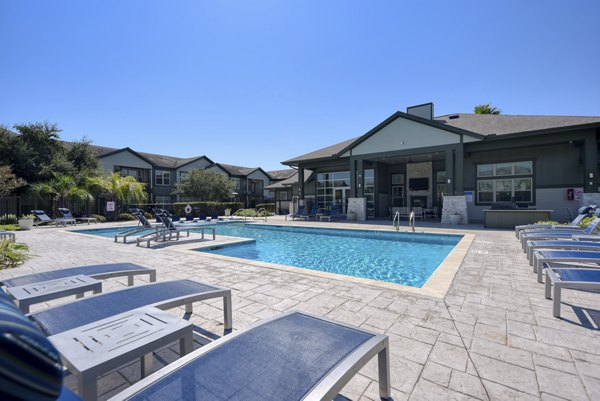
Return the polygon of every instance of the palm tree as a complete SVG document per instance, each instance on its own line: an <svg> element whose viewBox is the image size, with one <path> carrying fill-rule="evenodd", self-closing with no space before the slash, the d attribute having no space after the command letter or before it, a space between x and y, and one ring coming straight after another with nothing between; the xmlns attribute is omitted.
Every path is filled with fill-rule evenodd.
<svg viewBox="0 0 600 401"><path fill-rule="evenodd" d="M484 104L478 105L474 107L474 113L477 114L489 114L496 115L501 114L501 110L493 106L492 106L488 103L489 104Z"/></svg>
<svg viewBox="0 0 600 401"><path fill-rule="evenodd" d="M60 207L69 207L70 200L74 199L89 200L87 201L93 200L93 197L87 189L77 184L76 180L72 176L66 175L62 175L54 173L54 177L49 181L46 182L33 184L31 188L33 192L42 195L48 195L52 196L53 206L53 211Z"/></svg>
<svg viewBox="0 0 600 401"><path fill-rule="evenodd" d="M118 171L105 177L95 177L90 179L90 183L93 187L97 187L105 195L107 195L110 201L116 202L117 206L117 210L119 210L118 206L124 203L138 203L146 199L147 195L145 191L145 184L138 182L134 177L128 176L123 177Z"/></svg>

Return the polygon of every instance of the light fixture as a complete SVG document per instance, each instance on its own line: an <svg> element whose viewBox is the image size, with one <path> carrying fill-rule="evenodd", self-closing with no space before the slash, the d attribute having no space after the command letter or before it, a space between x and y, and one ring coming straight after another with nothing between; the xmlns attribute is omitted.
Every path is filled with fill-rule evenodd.
<svg viewBox="0 0 600 401"><path fill-rule="evenodd" d="M589 178L592 179L594 178L594 173L592 172L589 173Z"/></svg>
<svg viewBox="0 0 600 401"><path fill-rule="evenodd" d="M448 184L452 184L450 183L452 182L450 178L448 178L447 181Z"/></svg>

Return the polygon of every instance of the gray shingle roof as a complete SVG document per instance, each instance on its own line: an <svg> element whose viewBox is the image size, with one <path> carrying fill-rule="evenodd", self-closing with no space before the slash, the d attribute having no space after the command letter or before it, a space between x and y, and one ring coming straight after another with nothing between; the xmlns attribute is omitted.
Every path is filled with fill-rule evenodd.
<svg viewBox="0 0 600 401"><path fill-rule="evenodd" d="M297 170L291 169L295 173L288 178L265 187L265 189L281 189L286 188L294 184L298 183ZM304 182L308 182L312 174L312 170L304 169Z"/></svg>
<svg viewBox="0 0 600 401"><path fill-rule="evenodd" d="M573 126L594 123L600 123L600 117L590 116L549 116L527 115L486 115L476 114L461 113L435 117L434 120L447 125L484 135L500 135L522 133L526 132ZM458 116L458 118L450 118L450 116Z"/></svg>
<svg viewBox="0 0 600 401"><path fill-rule="evenodd" d="M284 180L296 174L298 172L294 169L285 169L281 170L277 170L267 171L267 172L271 177L274 180Z"/></svg>
<svg viewBox="0 0 600 401"><path fill-rule="evenodd" d="M293 163L299 161L318 159L331 157L335 155L345 148L350 145L361 137L356 137L315 151L284 161L283 164Z"/></svg>

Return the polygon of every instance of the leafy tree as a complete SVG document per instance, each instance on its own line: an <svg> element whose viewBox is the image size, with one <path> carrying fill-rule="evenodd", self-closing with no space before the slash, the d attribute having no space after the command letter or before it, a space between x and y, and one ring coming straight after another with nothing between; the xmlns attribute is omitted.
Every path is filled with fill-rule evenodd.
<svg viewBox="0 0 600 401"><path fill-rule="evenodd" d="M75 174L79 177L79 182L81 183L83 177L87 177L97 175L99 174L99 164L95 154L91 146L91 141L85 138L81 139L83 140L73 142L67 145L66 158L71 164Z"/></svg>
<svg viewBox="0 0 600 401"><path fill-rule="evenodd" d="M200 201L217 201L228 200L231 196L232 192L235 187L235 183L222 174L216 173L210 170L196 169L191 171L184 177L180 181L177 185L177 193L184 196Z"/></svg>
<svg viewBox="0 0 600 401"><path fill-rule="evenodd" d="M94 198L87 189L78 185L76 181L72 176L66 175L54 174L53 179L43 183L36 183L32 185L32 190L36 193L42 195L44 194L52 196L53 203L55 209L59 207L70 207L70 200L75 199L91 200Z"/></svg>
<svg viewBox="0 0 600 401"><path fill-rule="evenodd" d="M109 200L117 203L117 211L122 204L138 203L146 199L147 195L145 191L145 184L138 182L134 177L128 176L123 177L118 171L105 177L94 177L90 178L90 183L92 187L98 189L101 194L108 196Z"/></svg>
<svg viewBox="0 0 600 401"><path fill-rule="evenodd" d="M477 114L487 114L496 115L501 114L501 110L493 106L492 106L488 103L489 104L484 104L478 105L474 107L474 113Z"/></svg>
<svg viewBox="0 0 600 401"><path fill-rule="evenodd" d="M13 193L17 189L26 185L26 181L18 177L14 174L9 166L0 166L0 198L7 196Z"/></svg>

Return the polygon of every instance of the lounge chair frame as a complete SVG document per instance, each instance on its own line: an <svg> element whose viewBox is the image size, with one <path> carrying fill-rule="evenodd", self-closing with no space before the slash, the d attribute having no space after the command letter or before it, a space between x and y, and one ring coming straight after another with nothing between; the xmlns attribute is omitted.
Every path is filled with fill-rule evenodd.
<svg viewBox="0 0 600 401"><path fill-rule="evenodd" d="M545 249L573 250L590 251L600 251L600 242L594 242L570 240L565 239L563 240L550 240L532 241L528 241L526 246L527 256L530 266L533 266L533 252L537 250Z"/></svg>
<svg viewBox="0 0 600 401"><path fill-rule="evenodd" d="M561 270L590 270L583 268L558 268L548 267L546 270L545 297L548 299L553 299L553 316L559 318L561 315L561 293L562 289L589 290L596 290L600 289L600 282L582 281L563 281L559 275ZM554 295L552 298L552 286L554 286Z"/></svg>
<svg viewBox="0 0 600 401"><path fill-rule="evenodd" d="M178 360L121 392L108 401L118 401L127 400L157 381L198 358L240 336L260 325L285 317L294 313L298 313L327 322L365 332L374 336L366 341L354 350L344 359L324 376L301 400L306 401L330 401L335 398L352 377L369 361L376 355L378 356L379 388L379 394L382 399L391 399L390 365L389 350L389 340L387 336L328 319L303 312L292 311L263 320L245 329L237 331L227 336L212 342Z"/></svg>
<svg viewBox="0 0 600 401"><path fill-rule="evenodd" d="M588 254L597 254L598 258L597 259L590 257L563 255L565 256L557 255L551 257L542 255L544 251L533 251L533 271L537 273L537 279L539 283L543 283L543 275L546 263L585 263L600 264L600 252L584 251L579 252L588 252ZM558 252L556 251L547 251L550 252ZM564 251L568 253L572 251ZM590 268L594 268L591 265Z"/></svg>

